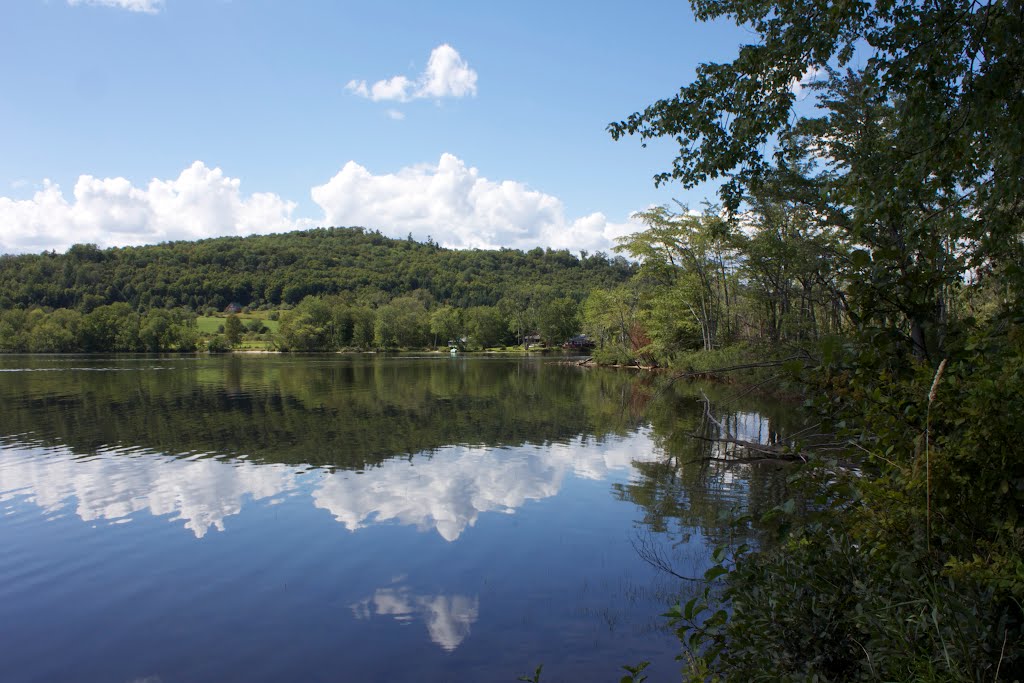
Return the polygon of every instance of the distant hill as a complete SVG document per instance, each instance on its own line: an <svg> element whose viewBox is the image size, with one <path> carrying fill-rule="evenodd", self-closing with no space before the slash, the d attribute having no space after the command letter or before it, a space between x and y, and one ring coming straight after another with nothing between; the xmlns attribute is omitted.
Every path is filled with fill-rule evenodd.
<svg viewBox="0 0 1024 683"><path fill-rule="evenodd" d="M74 245L64 254L50 253L0 256L0 309L43 307L89 310L105 304L125 302L137 309L183 306L199 311L212 308L220 311L232 303L256 308L296 304L309 295L350 293L354 301L375 306L418 289L428 291L437 302L459 307L495 305L502 295L516 288L543 286L560 295L581 299L589 290L625 282L635 271L635 266L622 257L609 258L603 253L578 257L565 250L456 250L442 248L435 244L389 238L375 231L355 228L322 228L280 234L173 242L150 246L100 249L92 245Z"/></svg>

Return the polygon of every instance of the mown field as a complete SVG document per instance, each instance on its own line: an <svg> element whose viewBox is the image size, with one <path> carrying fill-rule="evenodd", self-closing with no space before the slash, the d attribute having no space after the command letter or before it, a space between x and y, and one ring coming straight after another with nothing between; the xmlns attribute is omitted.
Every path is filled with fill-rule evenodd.
<svg viewBox="0 0 1024 683"><path fill-rule="evenodd" d="M218 332L224 324L228 314L220 314L212 316L200 316L196 318L197 328L201 333L208 334L214 334ZM270 332L276 334L279 329L279 321L267 318L270 312L264 311L253 313L240 313L236 315L243 323L247 328L250 321L254 319L260 319Z"/></svg>

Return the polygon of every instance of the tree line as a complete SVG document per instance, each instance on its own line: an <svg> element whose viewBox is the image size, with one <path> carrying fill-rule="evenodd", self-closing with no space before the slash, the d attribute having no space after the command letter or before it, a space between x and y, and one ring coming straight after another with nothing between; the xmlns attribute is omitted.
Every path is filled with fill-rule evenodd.
<svg viewBox="0 0 1024 683"><path fill-rule="evenodd" d="M361 228L330 228L273 235L170 243L145 247L98 249L92 245L75 245L66 252L0 257L0 352L111 352L227 350L249 335L282 350L319 351L382 348L421 348L455 343L479 348L528 343L528 337L555 346L578 331L577 305L593 287L625 282L637 269L624 257L550 250L447 250L433 243L391 239ZM280 329L272 335L253 320L249 329L229 315L219 335L197 331L196 316L218 313L226 308L280 314Z"/></svg>
<svg viewBox="0 0 1024 683"><path fill-rule="evenodd" d="M0 310L33 308L74 309L86 313L102 305L126 303L136 310L183 307L198 313L220 311L232 304L252 308L277 308L296 305L308 296L351 295L359 304L375 307L416 290L428 292L433 300L459 308L486 305L492 306L517 285L547 285L562 295L580 299L594 286L615 284L630 276L635 268L623 257L599 253L574 255L565 250L541 249L458 250L441 248L429 238L426 243L388 238L376 231L357 228L323 228L270 235L171 242L157 245L103 249L87 244L73 245L67 252L0 256Z"/></svg>

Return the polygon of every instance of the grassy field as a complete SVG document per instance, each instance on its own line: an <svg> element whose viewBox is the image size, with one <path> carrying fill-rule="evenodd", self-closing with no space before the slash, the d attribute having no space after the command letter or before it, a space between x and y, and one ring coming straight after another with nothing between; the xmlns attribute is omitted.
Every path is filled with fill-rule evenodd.
<svg viewBox="0 0 1024 683"><path fill-rule="evenodd" d="M245 351L266 350L273 350L273 346L269 341L247 340L243 340L236 349Z"/></svg>
<svg viewBox="0 0 1024 683"><path fill-rule="evenodd" d="M228 314L219 314L214 316L199 316L197 319L197 328L201 333L208 334L214 334L218 332L218 328L224 324ZM275 320L271 320L266 317L270 312L260 312L256 313L241 313L236 316L247 326L250 320L255 319L261 319L270 332L276 334L279 328L279 322Z"/></svg>

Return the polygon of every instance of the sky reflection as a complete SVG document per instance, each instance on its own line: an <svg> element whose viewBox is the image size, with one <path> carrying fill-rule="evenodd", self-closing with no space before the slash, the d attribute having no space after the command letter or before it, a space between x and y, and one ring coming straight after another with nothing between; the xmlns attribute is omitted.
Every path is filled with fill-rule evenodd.
<svg viewBox="0 0 1024 683"><path fill-rule="evenodd" d="M235 459L184 458L138 450L103 449L84 459L64 449L6 446L0 450L0 502L22 501L36 505L49 516L70 509L85 522L124 522L143 512L180 522L198 538L204 538L211 529L224 532L226 519L239 514L248 501L272 502L285 494L308 495L314 506L327 511L350 532L380 523L395 523L438 534L453 543L484 513L511 513L529 502L556 496L569 476L601 481L613 472L627 472L634 461L658 457L645 431L598 441L581 437L551 445L503 448L450 446L406 459L393 459L360 473Z"/></svg>
<svg viewBox="0 0 1024 683"><path fill-rule="evenodd" d="M454 651L469 634L479 615L479 601L477 596L453 595L416 595L405 585L397 583L392 586L376 590L372 595L351 605L352 614L358 619L365 620L377 616L390 616L400 623L410 623L418 618L424 622L431 640L446 651Z"/></svg>

